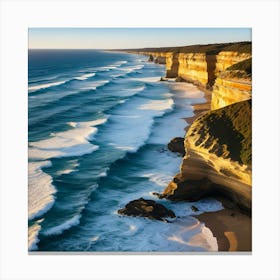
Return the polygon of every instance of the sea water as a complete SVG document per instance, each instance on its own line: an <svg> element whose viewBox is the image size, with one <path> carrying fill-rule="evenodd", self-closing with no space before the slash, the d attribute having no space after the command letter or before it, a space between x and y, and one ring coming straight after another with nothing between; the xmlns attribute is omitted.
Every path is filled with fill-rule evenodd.
<svg viewBox="0 0 280 280"><path fill-rule="evenodd" d="M56 251L125 252L169 252L192 251L217 251L217 242L210 230L197 220L193 214L218 210L223 207L217 200L205 199L194 203L160 200L151 193L162 192L178 171L183 158L167 150L167 144L174 137L183 137L185 133L184 128L188 125L183 118L193 116L192 103L204 102L203 93L192 84L158 80L165 74L165 66L147 62L147 57L141 55L95 50L29 50L28 93L28 152L29 156L28 173L28 251ZM178 217L169 223L137 217L126 217L118 215L117 211L130 201L141 197L156 200L175 212ZM199 212L193 213L191 209L192 204L199 208Z"/></svg>

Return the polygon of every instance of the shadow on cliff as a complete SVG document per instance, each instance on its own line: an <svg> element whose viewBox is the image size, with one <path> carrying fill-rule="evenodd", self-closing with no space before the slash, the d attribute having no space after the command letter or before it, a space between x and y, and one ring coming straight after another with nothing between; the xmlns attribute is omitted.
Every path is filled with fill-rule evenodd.
<svg viewBox="0 0 280 280"><path fill-rule="evenodd" d="M207 69L208 79L207 87L211 89L213 86L215 82L216 76L215 72L217 59L216 58L216 54L206 54Z"/></svg>

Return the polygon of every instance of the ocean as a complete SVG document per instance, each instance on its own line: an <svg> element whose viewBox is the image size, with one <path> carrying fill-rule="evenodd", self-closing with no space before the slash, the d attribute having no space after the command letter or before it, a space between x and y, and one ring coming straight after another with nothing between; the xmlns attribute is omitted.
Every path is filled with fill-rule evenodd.
<svg viewBox="0 0 280 280"><path fill-rule="evenodd" d="M165 66L148 62L145 56L133 54L98 50L29 50L28 57L28 239L28 251L75 252L198 252L217 250L217 242L211 231L195 218L196 214L222 209L221 203L213 199L204 199L194 203L159 200L152 192L162 192L178 171L183 158L167 150L167 144L173 137L183 137L185 133L184 129L188 124L183 118L193 116L192 103L202 103L204 94L192 84L172 81L159 81L161 76L165 76ZM123 207L130 201L141 197L157 201L175 212L177 217L169 223L137 217L127 217L118 215L117 210ZM192 204L200 210L195 213L191 210Z"/></svg>

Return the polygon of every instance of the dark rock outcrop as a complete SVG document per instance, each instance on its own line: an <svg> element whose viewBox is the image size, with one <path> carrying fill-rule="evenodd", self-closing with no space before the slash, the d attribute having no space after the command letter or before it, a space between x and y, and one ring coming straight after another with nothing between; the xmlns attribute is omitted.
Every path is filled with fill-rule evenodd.
<svg viewBox="0 0 280 280"><path fill-rule="evenodd" d="M199 210L196 206L192 205L194 206L191 206L191 210L194 212L198 212Z"/></svg>
<svg viewBox="0 0 280 280"><path fill-rule="evenodd" d="M149 62L153 62L154 60L154 59L153 55L149 55L148 63Z"/></svg>
<svg viewBox="0 0 280 280"><path fill-rule="evenodd" d="M176 137L172 139L168 144L168 149L173 152L176 152L183 156L185 156L185 155L184 138L180 137Z"/></svg>
<svg viewBox="0 0 280 280"><path fill-rule="evenodd" d="M166 217L174 218L176 217L173 211L168 209L164 206L152 200L146 200L142 198L129 202L124 208L118 210L118 214L130 216L136 216L145 217L150 219L157 220L166 221Z"/></svg>

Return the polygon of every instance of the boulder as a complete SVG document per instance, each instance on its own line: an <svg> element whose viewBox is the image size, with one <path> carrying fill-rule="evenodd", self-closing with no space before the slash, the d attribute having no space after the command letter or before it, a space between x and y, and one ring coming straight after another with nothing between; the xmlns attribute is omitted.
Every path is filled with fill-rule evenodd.
<svg viewBox="0 0 280 280"><path fill-rule="evenodd" d="M170 151L179 153L181 156L185 156L185 155L184 138L180 137L176 137L172 139L168 144L168 148Z"/></svg>
<svg viewBox="0 0 280 280"><path fill-rule="evenodd" d="M192 211L194 212L198 212L199 210L196 206L192 205L191 208Z"/></svg>
<svg viewBox="0 0 280 280"><path fill-rule="evenodd" d="M176 217L173 211L168 209L164 206L152 200L148 200L141 198L140 199L134 200L130 202L123 208L118 210L118 214L130 216L136 216L145 217L150 219L157 220L166 221L166 217L174 218Z"/></svg>

